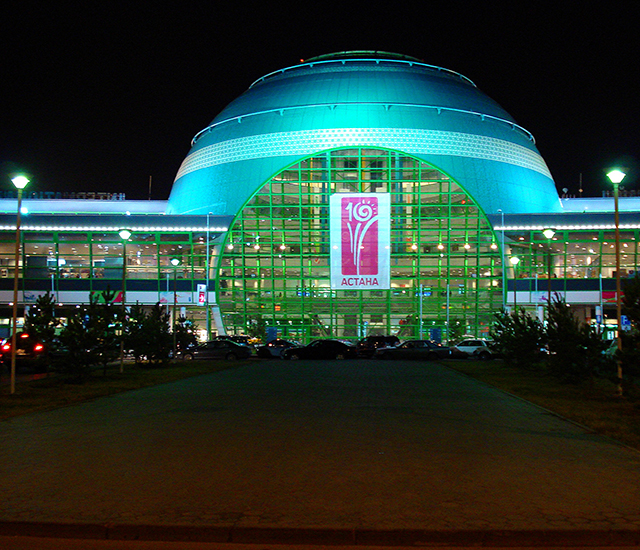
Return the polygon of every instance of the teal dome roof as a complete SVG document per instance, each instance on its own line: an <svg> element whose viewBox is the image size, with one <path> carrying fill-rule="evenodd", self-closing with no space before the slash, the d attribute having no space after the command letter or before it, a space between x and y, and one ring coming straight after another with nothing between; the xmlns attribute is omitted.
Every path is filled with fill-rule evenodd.
<svg viewBox="0 0 640 550"><path fill-rule="evenodd" d="M334 148L360 146L393 149L417 157L449 175L467 191L488 215L497 211L531 213L560 211L560 202L548 168L536 148L533 137L494 101L481 92L468 78L449 70L425 64L414 58L381 52L342 52L312 59L267 75L254 82L247 91L231 103L204 129L195 136L191 150L179 170L170 195L168 213L211 213L219 215L235 215L243 205L269 178L293 163L318 152Z"/></svg>

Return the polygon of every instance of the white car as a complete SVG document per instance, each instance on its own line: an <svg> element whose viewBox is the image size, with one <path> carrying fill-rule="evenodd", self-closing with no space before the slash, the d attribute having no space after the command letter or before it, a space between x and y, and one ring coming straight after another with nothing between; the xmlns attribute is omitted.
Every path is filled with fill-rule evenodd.
<svg viewBox="0 0 640 550"><path fill-rule="evenodd" d="M481 339L467 339L462 341L454 347L456 350L465 354L470 357L479 358L477 359L485 360L489 359L495 355L495 353L491 348L493 341Z"/></svg>

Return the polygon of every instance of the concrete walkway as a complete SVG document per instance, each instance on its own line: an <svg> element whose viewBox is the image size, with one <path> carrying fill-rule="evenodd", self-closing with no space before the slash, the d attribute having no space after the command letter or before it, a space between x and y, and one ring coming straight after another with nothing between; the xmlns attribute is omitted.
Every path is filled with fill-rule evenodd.
<svg viewBox="0 0 640 550"><path fill-rule="evenodd" d="M471 537L508 536L547 537L549 533L608 544L613 532L632 544L640 535L640 454L515 398L438 365L360 360L349 362L261 362L179 382L118 395L75 406L0 422L0 535L14 531L80 529L103 531L108 525L110 537L145 538L145 532L170 539L168 527L182 526L183 538L215 540L287 542L283 533L298 533L302 543L315 539L344 543L344 536L375 544L412 544L416 538L463 536ZM398 531L415 534L403 541Z"/></svg>

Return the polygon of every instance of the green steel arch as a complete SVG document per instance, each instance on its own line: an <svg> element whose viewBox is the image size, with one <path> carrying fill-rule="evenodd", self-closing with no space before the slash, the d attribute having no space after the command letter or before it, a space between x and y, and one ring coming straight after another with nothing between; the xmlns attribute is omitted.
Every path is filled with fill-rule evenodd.
<svg viewBox="0 0 640 550"><path fill-rule="evenodd" d="M448 339L453 324L459 324L464 332L479 334L487 332L493 313L502 306L502 273L499 244L484 213L470 195L457 183L443 172L413 156L396 151L376 148L354 147L327 151L310 156L275 174L247 202L233 221L219 259L217 276L218 300L227 332L244 334L252 323L264 323L274 335L307 341L315 337L353 339L372 334L397 334L402 338L430 337ZM338 290L330 287L329 198L333 193L389 193L391 204L391 287L387 290Z"/></svg>

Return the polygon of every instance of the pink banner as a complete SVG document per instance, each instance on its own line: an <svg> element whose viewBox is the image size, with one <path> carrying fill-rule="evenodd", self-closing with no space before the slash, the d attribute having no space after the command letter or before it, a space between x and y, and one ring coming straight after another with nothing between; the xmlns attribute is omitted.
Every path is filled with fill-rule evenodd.
<svg viewBox="0 0 640 550"><path fill-rule="evenodd" d="M389 288L390 282L390 198L388 194L363 193L333 194L330 199L331 237L331 287L337 289L382 289Z"/></svg>
<svg viewBox="0 0 640 550"><path fill-rule="evenodd" d="M342 262L342 274L347 275L378 275L378 197L365 198L343 197L341 203L342 228L341 232Z"/></svg>

